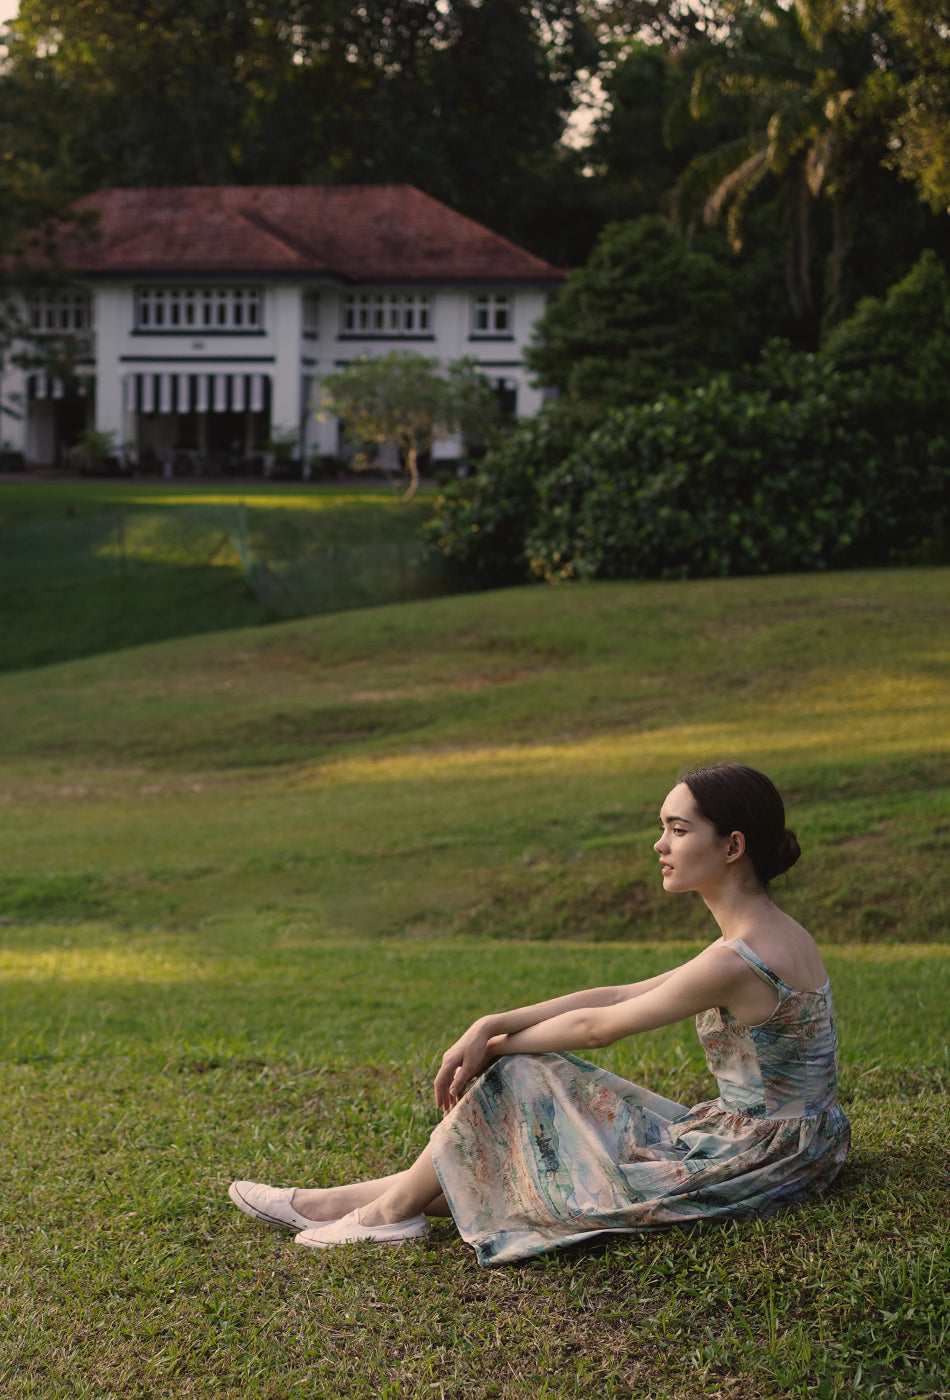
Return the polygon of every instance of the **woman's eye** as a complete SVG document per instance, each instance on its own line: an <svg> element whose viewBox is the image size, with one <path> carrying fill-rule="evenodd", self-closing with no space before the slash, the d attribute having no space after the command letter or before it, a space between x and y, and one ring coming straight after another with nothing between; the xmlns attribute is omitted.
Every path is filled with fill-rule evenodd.
<svg viewBox="0 0 950 1400"><path fill-rule="evenodd" d="M682 836L686 834L685 829L673 828L673 834L678 836Z"/></svg>

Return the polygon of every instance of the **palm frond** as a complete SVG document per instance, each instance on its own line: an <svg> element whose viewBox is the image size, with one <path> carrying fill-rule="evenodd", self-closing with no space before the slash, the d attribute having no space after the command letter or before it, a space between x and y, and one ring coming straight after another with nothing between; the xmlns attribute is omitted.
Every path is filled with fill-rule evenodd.
<svg viewBox="0 0 950 1400"><path fill-rule="evenodd" d="M693 157L682 172L672 192L671 203L671 217L675 227L682 229L693 226L696 219L702 216L703 208L713 190L737 168L763 145L764 133L760 131L733 138L711 151L701 153Z"/></svg>
<svg viewBox="0 0 950 1400"><path fill-rule="evenodd" d="M768 161L763 161L755 172L750 176L736 193L730 207L727 222L727 235L730 246L734 252L740 252L743 245L742 227L745 209L756 187L768 172L770 167Z"/></svg>
<svg viewBox="0 0 950 1400"><path fill-rule="evenodd" d="M820 193L831 166L837 145L834 129L827 128L820 134L807 152L805 164L805 176L811 195L816 198Z"/></svg>
<svg viewBox="0 0 950 1400"><path fill-rule="evenodd" d="M737 196L750 181L757 183L768 163L769 151L767 145L756 150L729 173L717 186L707 198L703 211L704 221L708 227L717 223L725 206Z"/></svg>

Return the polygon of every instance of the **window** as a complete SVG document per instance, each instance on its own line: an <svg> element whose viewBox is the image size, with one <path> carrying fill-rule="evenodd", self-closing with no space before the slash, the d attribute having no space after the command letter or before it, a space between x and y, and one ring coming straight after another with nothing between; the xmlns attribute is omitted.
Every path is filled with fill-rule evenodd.
<svg viewBox="0 0 950 1400"><path fill-rule="evenodd" d="M91 297L86 291L74 291L62 293L39 293L31 298L29 304L29 314L30 328L35 332L66 333L90 330L92 319Z"/></svg>
<svg viewBox="0 0 950 1400"><path fill-rule="evenodd" d="M345 294L342 306L342 334L395 337L429 336L432 331L432 299L428 294L400 293Z"/></svg>
<svg viewBox="0 0 950 1400"><path fill-rule="evenodd" d="M256 332L261 329L262 295L259 287L139 287L136 292L135 323L137 329L151 331Z"/></svg>
<svg viewBox="0 0 950 1400"><path fill-rule="evenodd" d="M303 332L305 336L316 337L319 332L320 292L312 291L304 293L303 302Z"/></svg>
<svg viewBox="0 0 950 1400"><path fill-rule="evenodd" d="M472 304L471 335L476 336L499 336L510 337L512 333L512 314L511 299L508 294L479 293L473 296Z"/></svg>

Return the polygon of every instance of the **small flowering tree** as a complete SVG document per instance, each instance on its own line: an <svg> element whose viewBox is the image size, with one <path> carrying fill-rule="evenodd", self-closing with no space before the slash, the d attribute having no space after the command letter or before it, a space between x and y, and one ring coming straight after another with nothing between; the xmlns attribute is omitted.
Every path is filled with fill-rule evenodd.
<svg viewBox="0 0 950 1400"><path fill-rule="evenodd" d="M497 413L497 406L490 384L470 357L454 361L440 374L438 360L409 352L393 351L381 357L360 357L346 368L323 379L322 411L339 415L351 437L363 443L396 443L404 456L411 483L401 499L410 500L419 486L419 457L430 450L435 439L456 433L483 434Z"/></svg>

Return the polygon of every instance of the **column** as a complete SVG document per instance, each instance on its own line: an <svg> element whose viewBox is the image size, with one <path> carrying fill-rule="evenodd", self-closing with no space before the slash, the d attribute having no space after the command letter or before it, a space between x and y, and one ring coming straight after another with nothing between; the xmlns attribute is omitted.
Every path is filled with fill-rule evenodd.
<svg viewBox="0 0 950 1400"><path fill-rule="evenodd" d="M271 403L271 432L275 434L293 431L299 436L304 415L301 396L302 288L297 284L276 284L267 289L269 324L272 330L276 361L273 369Z"/></svg>
<svg viewBox="0 0 950 1400"><path fill-rule="evenodd" d="M112 434L116 448L120 449L132 436L135 430L135 416L125 414L123 399L123 370L119 360L120 348L131 325L132 311L131 288L111 287L95 289L96 361L95 430ZM128 318L128 327L123 323Z"/></svg>

